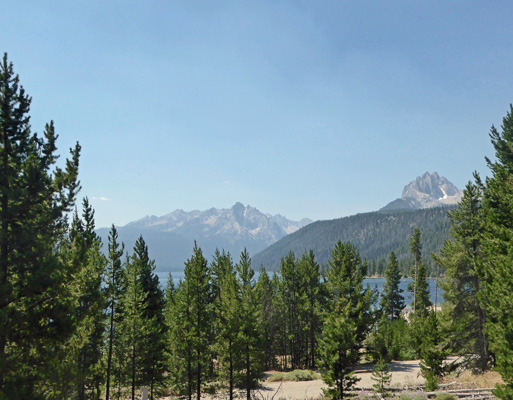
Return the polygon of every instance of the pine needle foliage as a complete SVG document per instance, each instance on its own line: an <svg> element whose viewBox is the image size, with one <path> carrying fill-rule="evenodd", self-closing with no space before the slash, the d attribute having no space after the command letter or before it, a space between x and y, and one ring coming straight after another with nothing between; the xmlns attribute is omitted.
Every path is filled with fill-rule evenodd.
<svg viewBox="0 0 513 400"><path fill-rule="evenodd" d="M392 376L391 374L391 370L387 362L381 357L380 357L376 363L374 368L372 372L371 379L376 382L373 386L378 393L383 394L385 391L385 387L390 385Z"/></svg>

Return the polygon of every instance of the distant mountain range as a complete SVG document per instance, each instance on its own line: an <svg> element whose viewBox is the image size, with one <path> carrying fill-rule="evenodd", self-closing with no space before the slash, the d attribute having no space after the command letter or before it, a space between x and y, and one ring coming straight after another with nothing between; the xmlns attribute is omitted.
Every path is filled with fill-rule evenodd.
<svg viewBox="0 0 513 400"><path fill-rule="evenodd" d="M224 250L231 253L233 258L237 260L242 250L246 248L250 255L255 254L277 241L286 235L294 232L313 221L305 218L300 221L292 221L281 215L264 214L254 207L244 205L239 202L229 209L219 209L213 208L203 211L190 211L176 210L164 216L148 216L118 228L119 240L124 242L127 250L131 252L137 238L142 234L148 246L150 257L155 259L158 271L183 271L184 263L192 254L192 249L196 240L205 257L210 261L215 249ZM101 228L96 231L102 238L103 243L107 243L110 228Z"/></svg>
<svg viewBox="0 0 513 400"><path fill-rule="evenodd" d="M404 187L401 197L389 203L379 211L326 221L314 222L306 218L299 221L292 221L282 216L265 214L253 207L237 203L229 209L211 209L203 211L190 211L176 210L164 216L148 216L118 228L119 239L125 243L127 251L131 253L137 238L142 235L148 245L151 258L155 259L158 271L182 271L186 260L191 257L195 240L209 262L216 248L230 252L234 261L238 260L241 251L246 248L253 260L253 267L258 270L262 264L268 270L279 270L280 259L292 251L299 257L305 250L313 250L319 264L327 264L335 243L339 240L352 243L359 248L361 255L369 261L371 273L380 273L387 261L390 251L395 251L405 272L409 261L409 239L415 226L421 230L425 262L431 265L430 253L438 250L449 237L449 220L446 212L461 200L462 192L444 177L427 172ZM97 230L104 243L108 242L109 227Z"/></svg>

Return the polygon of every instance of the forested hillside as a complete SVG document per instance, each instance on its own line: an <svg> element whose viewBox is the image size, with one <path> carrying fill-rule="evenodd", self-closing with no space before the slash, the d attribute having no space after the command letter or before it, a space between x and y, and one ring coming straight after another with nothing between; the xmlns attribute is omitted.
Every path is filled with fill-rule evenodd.
<svg viewBox="0 0 513 400"><path fill-rule="evenodd" d="M362 258L367 259L369 266L368 270L370 275L382 275L390 253L394 251L398 259L401 271L406 275L413 262L408 243L414 228L419 228L422 233L423 260L427 267L429 276L434 274L434 263L431 257L431 252L437 252L449 237L450 222L447 216L447 211L454 209L454 206L441 207L409 211L371 212L333 220L315 222L286 237L254 256L254 265L263 265L267 270L274 271L278 269L282 258L292 251L298 256L306 250L313 250L317 261L322 265L326 265L328 261L335 243L339 240L352 243L359 249Z"/></svg>

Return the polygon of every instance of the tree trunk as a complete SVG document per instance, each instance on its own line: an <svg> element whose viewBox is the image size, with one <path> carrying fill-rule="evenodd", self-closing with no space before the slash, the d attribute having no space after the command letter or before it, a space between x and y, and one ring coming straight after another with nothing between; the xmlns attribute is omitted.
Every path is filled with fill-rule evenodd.
<svg viewBox="0 0 513 400"><path fill-rule="evenodd" d="M230 338L229 347L230 345L229 362L229 366L230 364L229 371L229 400L233 400L233 367L232 348L232 342Z"/></svg>
<svg viewBox="0 0 513 400"><path fill-rule="evenodd" d="M112 360L113 344L114 321L114 301L112 301L111 306L110 324L109 335L109 343L108 356L107 365L106 388L106 395L105 400L109 400L110 394L110 380Z"/></svg>
<svg viewBox="0 0 513 400"><path fill-rule="evenodd" d="M247 400L250 400L251 396L251 387L250 380L251 382L250 365L250 364L249 344L246 344L246 375L247 395Z"/></svg>
<svg viewBox="0 0 513 400"><path fill-rule="evenodd" d="M7 151L9 145L6 132L3 132L3 141L2 174L2 186L5 191L2 196L1 203L1 213L2 221L0 241L0 289L5 289L7 282L7 278L9 270L8 265L9 258L8 251L8 238L9 224L8 211L9 199L8 194L9 190L8 167L8 163L9 159ZM4 364L7 341L7 331L8 321L5 321L5 325L0 326L0 360L2 360L0 363L0 392L2 392L4 381L4 373L6 366ZM8 298L4 296L9 294L5 292L0 300L0 310L1 310L8 305Z"/></svg>

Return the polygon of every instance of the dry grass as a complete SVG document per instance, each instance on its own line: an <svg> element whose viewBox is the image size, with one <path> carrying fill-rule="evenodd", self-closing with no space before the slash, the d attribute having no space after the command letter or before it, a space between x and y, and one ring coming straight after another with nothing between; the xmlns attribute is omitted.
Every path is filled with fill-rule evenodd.
<svg viewBox="0 0 513 400"><path fill-rule="evenodd" d="M504 383L499 373L495 371L488 371L479 374L475 374L469 370L465 370L459 374L453 373L443 378L441 383L450 383L455 382L460 383L462 388L491 388L495 387L495 385Z"/></svg>

